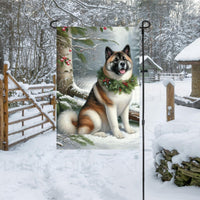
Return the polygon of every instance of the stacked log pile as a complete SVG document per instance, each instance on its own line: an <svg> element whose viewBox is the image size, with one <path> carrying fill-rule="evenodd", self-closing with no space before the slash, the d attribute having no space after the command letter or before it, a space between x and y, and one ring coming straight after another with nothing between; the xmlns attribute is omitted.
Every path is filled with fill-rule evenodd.
<svg viewBox="0 0 200 200"><path fill-rule="evenodd" d="M156 154L156 159L157 157L155 164L156 170L158 177L160 177L162 181L168 181L173 180L176 185L179 186L200 186L200 158L197 157L193 158L189 158L189 161L182 161L181 164L173 163L172 160L173 157L179 154L176 150L174 150L170 151L166 149L162 149L161 151Z"/></svg>

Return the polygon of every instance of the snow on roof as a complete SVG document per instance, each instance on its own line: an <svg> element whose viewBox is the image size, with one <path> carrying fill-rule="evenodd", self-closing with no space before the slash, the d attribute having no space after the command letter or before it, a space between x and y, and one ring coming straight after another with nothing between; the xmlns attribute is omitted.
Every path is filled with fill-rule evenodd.
<svg viewBox="0 0 200 200"><path fill-rule="evenodd" d="M182 50L175 58L176 61L200 61L200 38L197 39L189 45Z"/></svg>
<svg viewBox="0 0 200 200"><path fill-rule="evenodd" d="M147 55L144 56L144 61L147 60L148 60L158 68L158 69L163 70L163 68L161 67L153 61L154 60ZM140 56L139 60L139 64L142 64L142 56Z"/></svg>

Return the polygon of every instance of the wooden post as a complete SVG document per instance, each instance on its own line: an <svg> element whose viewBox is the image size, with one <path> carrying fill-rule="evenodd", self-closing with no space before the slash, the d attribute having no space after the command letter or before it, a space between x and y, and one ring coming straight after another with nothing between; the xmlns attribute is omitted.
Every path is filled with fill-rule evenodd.
<svg viewBox="0 0 200 200"><path fill-rule="evenodd" d="M4 64L4 89L5 93L4 98L4 107L3 105L4 109L3 107L4 113L4 150L6 150L7 152L8 148L8 73L7 75L8 65L6 64Z"/></svg>
<svg viewBox="0 0 200 200"><path fill-rule="evenodd" d="M3 80L0 79L0 150L3 150L4 148L3 141L4 143L4 120L3 105Z"/></svg>
<svg viewBox="0 0 200 200"><path fill-rule="evenodd" d="M167 117L167 121L170 121L175 119L174 114L174 85L169 82L166 87L167 93L167 102L166 109Z"/></svg>

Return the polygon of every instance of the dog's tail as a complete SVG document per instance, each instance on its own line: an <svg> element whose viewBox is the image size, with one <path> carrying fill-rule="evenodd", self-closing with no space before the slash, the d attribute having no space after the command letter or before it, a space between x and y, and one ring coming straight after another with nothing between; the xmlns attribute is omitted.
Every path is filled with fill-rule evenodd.
<svg viewBox="0 0 200 200"><path fill-rule="evenodd" d="M72 111L68 111L68 110L63 112L59 115L57 123L59 132L61 132L61 133L69 135L74 134L77 132L77 122L78 118L76 112Z"/></svg>

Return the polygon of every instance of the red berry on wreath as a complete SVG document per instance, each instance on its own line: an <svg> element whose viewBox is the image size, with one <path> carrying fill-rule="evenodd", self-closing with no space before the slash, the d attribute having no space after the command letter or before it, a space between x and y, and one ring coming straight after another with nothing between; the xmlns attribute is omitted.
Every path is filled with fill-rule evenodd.
<svg viewBox="0 0 200 200"><path fill-rule="evenodd" d="M71 48L70 50L69 48L69 52L72 52Z"/></svg>
<svg viewBox="0 0 200 200"><path fill-rule="evenodd" d="M123 82L124 85L128 87L128 83L127 82Z"/></svg>
<svg viewBox="0 0 200 200"><path fill-rule="evenodd" d="M59 60L62 62L65 60L62 58Z"/></svg>
<svg viewBox="0 0 200 200"><path fill-rule="evenodd" d="M103 27L104 30L107 30L107 27Z"/></svg>
<svg viewBox="0 0 200 200"><path fill-rule="evenodd" d="M66 28L64 27L63 26L62 31L66 31Z"/></svg>

